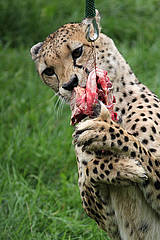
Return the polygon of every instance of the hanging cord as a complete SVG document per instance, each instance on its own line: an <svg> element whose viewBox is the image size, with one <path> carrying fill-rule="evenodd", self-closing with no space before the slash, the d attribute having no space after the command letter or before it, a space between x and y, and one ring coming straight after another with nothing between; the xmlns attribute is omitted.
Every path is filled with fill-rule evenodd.
<svg viewBox="0 0 160 240"><path fill-rule="evenodd" d="M96 58L95 45L95 41L98 39L99 35L99 29L98 25L96 21L96 13L95 4L95 0L86 0L86 4L85 15L87 27L86 30L86 40L87 38L88 42L91 42L92 50L93 48L94 58L95 59L94 63L95 71L96 69ZM94 34L93 32L91 37L91 26L93 26Z"/></svg>
<svg viewBox="0 0 160 240"><path fill-rule="evenodd" d="M86 39L90 42L93 42L97 40L99 36L99 33L98 24L97 24L95 16L96 16L95 5L95 1L93 0L86 0L86 16L88 24L87 29ZM93 37L91 37L91 25L93 25L94 33Z"/></svg>
<svg viewBox="0 0 160 240"><path fill-rule="evenodd" d="M96 16L95 5L94 0L86 0L86 18L94 18Z"/></svg>

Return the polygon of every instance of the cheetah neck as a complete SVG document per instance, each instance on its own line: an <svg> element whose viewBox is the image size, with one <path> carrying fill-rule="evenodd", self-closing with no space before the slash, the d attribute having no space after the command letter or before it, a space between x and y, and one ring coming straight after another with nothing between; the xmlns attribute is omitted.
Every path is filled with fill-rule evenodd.
<svg viewBox="0 0 160 240"><path fill-rule="evenodd" d="M120 117L125 114L125 112L129 106L130 103L132 102L133 98L139 95L143 92L150 92L147 87L140 83L136 77L128 63L125 60L116 47L112 39L108 38L107 36L102 34L99 40L99 43L95 46L96 50L97 59L97 66L102 69L106 70L108 72L108 76L110 80L113 84L113 93L116 98L116 102L115 109L118 114L119 118ZM124 115L123 118L124 120Z"/></svg>
<svg viewBox="0 0 160 240"><path fill-rule="evenodd" d="M129 65L125 60L116 47L112 39L108 38L106 35L102 34L100 38L99 43L94 47L97 49L96 54L97 58L96 59L96 63L98 67L103 69L107 71L111 82L113 83L114 87L119 87L119 89L123 89L127 87L132 86L135 84L139 84L138 80L132 71L130 66Z"/></svg>

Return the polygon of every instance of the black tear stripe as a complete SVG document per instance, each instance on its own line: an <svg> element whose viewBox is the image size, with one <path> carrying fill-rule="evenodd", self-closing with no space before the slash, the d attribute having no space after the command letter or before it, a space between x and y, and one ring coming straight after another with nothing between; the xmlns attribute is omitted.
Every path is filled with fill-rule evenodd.
<svg viewBox="0 0 160 240"><path fill-rule="evenodd" d="M83 67L82 65L77 65L76 63L76 59L73 60L74 66L75 67L76 67L80 69L84 68Z"/></svg>
<svg viewBox="0 0 160 240"><path fill-rule="evenodd" d="M84 68L87 75L91 74L89 73L91 72L87 69L89 68Z"/></svg>
<svg viewBox="0 0 160 240"><path fill-rule="evenodd" d="M59 88L60 82L57 74L55 72L56 79L57 77L58 85L58 90L59 92Z"/></svg>

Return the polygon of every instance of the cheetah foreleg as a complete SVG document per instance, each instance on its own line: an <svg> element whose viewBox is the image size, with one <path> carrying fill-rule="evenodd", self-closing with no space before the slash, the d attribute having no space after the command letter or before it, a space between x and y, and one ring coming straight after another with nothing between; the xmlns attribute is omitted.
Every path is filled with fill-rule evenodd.
<svg viewBox="0 0 160 240"><path fill-rule="evenodd" d="M106 161L105 165L105 169L106 173L111 172L110 176L107 176L107 181L112 182L117 179L120 183L122 179L138 183L142 183L146 181L148 177L147 172L143 165L143 163L148 156L148 152L138 140L133 136L123 129L117 124L112 121L103 121L98 118L97 119L87 120L79 124L73 136L74 138L74 143L77 149L81 147L81 152L92 152L96 158L102 158L101 162ZM113 156L111 161L109 156L108 153ZM89 162L90 169L93 166L91 162ZM103 177L102 169L99 169ZM108 174L104 174L105 177Z"/></svg>

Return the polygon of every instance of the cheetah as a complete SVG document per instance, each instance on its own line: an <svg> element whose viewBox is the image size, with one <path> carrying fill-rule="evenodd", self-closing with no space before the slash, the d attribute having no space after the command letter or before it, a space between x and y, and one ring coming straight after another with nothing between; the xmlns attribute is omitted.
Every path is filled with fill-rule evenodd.
<svg viewBox="0 0 160 240"><path fill-rule="evenodd" d="M94 219L97 223L107 234L113 240L160 240L160 99L138 80L131 69L129 65L118 51L112 39L100 32L99 38L93 43L86 41L86 18L80 23L67 24L61 27L55 32L49 35L44 42L40 42L31 48L31 54L41 79L69 104L73 98L73 91L78 86L85 89L88 76L90 72L94 69L96 60L96 66L107 71L109 78L113 85L113 93L117 101L115 105L115 110L118 116L118 122L113 121L108 110L102 102L98 103L97 112L94 117L82 118L76 126L73 136L73 141L77 158L79 178L78 182L83 206L88 216ZM100 29L100 17L97 13L97 21Z"/></svg>

